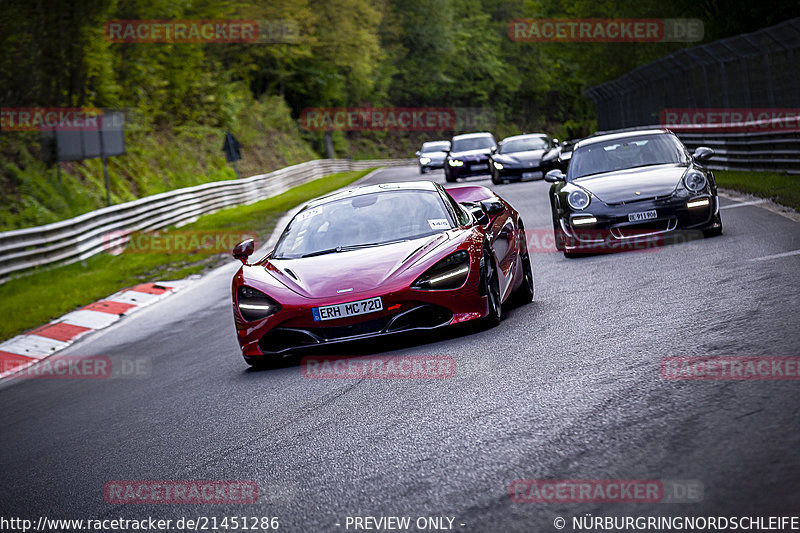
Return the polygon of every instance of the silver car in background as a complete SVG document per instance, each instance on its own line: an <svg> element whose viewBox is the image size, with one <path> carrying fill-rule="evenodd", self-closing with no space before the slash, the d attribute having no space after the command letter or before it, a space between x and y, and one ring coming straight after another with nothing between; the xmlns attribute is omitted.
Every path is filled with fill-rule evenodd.
<svg viewBox="0 0 800 533"><path fill-rule="evenodd" d="M421 148L416 154L419 164L420 174L424 174L431 170L444 168L444 161L448 151L450 150L450 141L446 140L424 142Z"/></svg>

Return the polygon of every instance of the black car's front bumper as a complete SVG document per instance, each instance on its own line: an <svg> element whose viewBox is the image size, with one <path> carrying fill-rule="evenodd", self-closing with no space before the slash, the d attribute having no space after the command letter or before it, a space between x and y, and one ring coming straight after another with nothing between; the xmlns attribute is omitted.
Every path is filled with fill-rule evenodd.
<svg viewBox="0 0 800 533"><path fill-rule="evenodd" d="M481 159L473 161L465 161L462 166L456 166L450 165L449 160L445 164L446 166L445 171L454 179L486 175L490 175L490 163L488 157L485 159Z"/></svg>
<svg viewBox="0 0 800 533"><path fill-rule="evenodd" d="M524 179L543 179L543 170L541 166L521 167L512 167L504 166L501 170L493 166L493 171L496 177L501 180L516 181Z"/></svg>
<svg viewBox="0 0 800 533"><path fill-rule="evenodd" d="M714 194L701 194L694 196L685 196L637 201L621 204L607 205L595 199L585 211L567 213L558 219L557 236L558 247L563 251L592 253L630 249L643 249L656 248L663 244L682 239L691 240L702 235L702 231L707 231L721 227L718 197ZM634 222L629 219L630 214L651 212L656 211L656 218Z"/></svg>

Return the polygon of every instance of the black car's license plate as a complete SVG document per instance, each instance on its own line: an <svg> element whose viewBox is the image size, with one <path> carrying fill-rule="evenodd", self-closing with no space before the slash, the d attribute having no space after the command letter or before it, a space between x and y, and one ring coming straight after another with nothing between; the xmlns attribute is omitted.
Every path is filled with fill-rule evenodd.
<svg viewBox="0 0 800 533"><path fill-rule="evenodd" d="M629 222L634 222L648 220L657 218L657 210L650 210L648 211L632 213L628 214Z"/></svg>

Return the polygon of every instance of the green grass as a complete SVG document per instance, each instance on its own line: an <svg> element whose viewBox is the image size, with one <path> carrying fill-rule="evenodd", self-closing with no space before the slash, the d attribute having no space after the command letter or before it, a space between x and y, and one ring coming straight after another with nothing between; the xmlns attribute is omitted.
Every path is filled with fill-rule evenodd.
<svg viewBox="0 0 800 533"><path fill-rule="evenodd" d="M119 290L140 283L162 280L179 279L211 268L230 258L230 251L226 250L225 255L203 253L123 253L119 255L99 254L79 263L42 270L11 280L0 286L0 341L47 322L66 313L110 295ZM269 236L277 221L285 212L302 203L350 184L370 171L366 170L334 174L294 188L283 194L250 205L230 208L201 217L195 222L177 229L169 229L159 233L164 236L197 231L202 235L212 232L224 232L227 236L242 233L257 234L257 245Z"/></svg>
<svg viewBox="0 0 800 533"><path fill-rule="evenodd" d="M719 187L730 189L764 198L768 198L779 204L790 207L796 210L800 210L800 176L794 176L786 174L763 172L731 171L714 171L714 176Z"/></svg>
<svg viewBox="0 0 800 533"><path fill-rule="evenodd" d="M132 119L126 130L126 154L108 158L111 202L116 204L167 191L213 181L236 179L234 167L227 162L221 149L226 129L230 129L241 143L242 159L237 163L242 176L248 176L319 158L299 132L287 104L280 97L271 97L246 106L229 128L205 126L157 127ZM38 134L30 132L1 132L0 137L0 231L49 224L106 206L106 196L101 159L92 159L61 164L62 173L59 179L55 168L50 168L43 162Z"/></svg>

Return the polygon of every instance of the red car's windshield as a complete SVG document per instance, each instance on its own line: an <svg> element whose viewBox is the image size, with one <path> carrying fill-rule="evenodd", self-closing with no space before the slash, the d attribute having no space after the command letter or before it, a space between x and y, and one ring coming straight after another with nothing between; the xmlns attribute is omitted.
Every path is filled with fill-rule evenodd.
<svg viewBox="0 0 800 533"><path fill-rule="evenodd" d="M436 191L400 190L370 193L332 201L306 209L297 214L281 236L272 257L276 259L290 259L336 252L358 247L373 246L431 235L453 227L452 217L445 207L441 197Z"/></svg>

